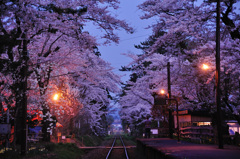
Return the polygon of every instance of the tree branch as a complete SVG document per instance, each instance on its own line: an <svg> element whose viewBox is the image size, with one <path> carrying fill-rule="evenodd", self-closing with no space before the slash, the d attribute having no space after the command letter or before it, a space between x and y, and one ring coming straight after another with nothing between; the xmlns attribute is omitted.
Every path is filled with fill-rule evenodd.
<svg viewBox="0 0 240 159"><path fill-rule="evenodd" d="M49 47L48 51L42 56L45 57L50 56L48 55L52 52L51 49L54 43L56 43L56 41L60 39L63 35L62 33L61 35L54 40Z"/></svg>
<svg viewBox="0 0 240 159"><path fill-rule="evenodd" d="M132 91L131 91L134 95L139 97L141 99L147 102L151 105L153 104L153 103L146 99L137 94L136 94Z"/></svg>

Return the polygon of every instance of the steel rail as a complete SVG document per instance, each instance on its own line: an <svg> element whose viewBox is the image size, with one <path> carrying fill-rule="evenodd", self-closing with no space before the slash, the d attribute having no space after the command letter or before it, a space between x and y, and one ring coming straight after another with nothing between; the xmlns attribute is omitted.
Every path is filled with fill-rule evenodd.
<svg viewBox="0 0 240 159"><path fill-rule="evenodd" d="M110 149L106 157L106 159L108 159L112 151L112 150L114 147L117 137L115 137L111 148ZM123 146L126 158L129 159L127 152L126 147L121 136L120 135L120 139Z"/></svg>
<svg viewBox="0 0 240 159"><path fill-rule="evenodd" d="M121 141L124 148L125 154L127 159L129 159L127 152L126 147L121 136L120 137Z"/></svg>
<svg viewBox="0 0 240 159"><path fill-rule="evenodd" d="M108 159L108 157L109 157L112 150L115 144L116 138L116 136L113 142L112 146L109 151L106 157L106 159Z"/></svg>

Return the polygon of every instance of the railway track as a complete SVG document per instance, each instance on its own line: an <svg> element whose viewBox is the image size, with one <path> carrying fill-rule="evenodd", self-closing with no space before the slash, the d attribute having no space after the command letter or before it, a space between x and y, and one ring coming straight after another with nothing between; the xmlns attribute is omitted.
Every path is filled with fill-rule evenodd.
<svg viewBox="0 0 240 159"><path fill-rule="evenodd" d="M127 159L131 158L132 159L136 159L136 148L135 144L131 141L123 139L124 138L118 135L117 135L108 140L105 140L102 144L101 146L85 147L78 147L87 153L81 158L84 159L123 159Z"/></svg>
<svg viewBox="0 0 240 159"><path fill-rule="evenodd" d="M106 159L115 158L114 156L113 158L113 154L114 154L116 150L119 151L119 149L120 149L124 150L125 158L128 159L129 159L126 147L121 136L115 136L114 140L110 149L108 152L107 157L106 155ZM123 146L114 146L116 145L116 141L119 140L120 140L122 145ZM116 152L117 154L115 155L119 155L119 152Z"/></svg>

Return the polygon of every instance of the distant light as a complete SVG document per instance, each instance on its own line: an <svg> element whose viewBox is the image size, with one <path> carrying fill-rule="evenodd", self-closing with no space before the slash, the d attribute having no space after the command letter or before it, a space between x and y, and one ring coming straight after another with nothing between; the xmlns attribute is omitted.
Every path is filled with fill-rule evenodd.
<svg viewBox="0 0 240 159"><path fill-rule="evenodd" d="M55 101L59 99L59 94L54 94L53 99L54 101L55 99Z"/></svg>
<svg viewBox="0 0 240 159"><path fill-rule="evenodd" d="M204 70L208 70L209 68L209 66L207 64L203 64L202 67Z"/></svg>

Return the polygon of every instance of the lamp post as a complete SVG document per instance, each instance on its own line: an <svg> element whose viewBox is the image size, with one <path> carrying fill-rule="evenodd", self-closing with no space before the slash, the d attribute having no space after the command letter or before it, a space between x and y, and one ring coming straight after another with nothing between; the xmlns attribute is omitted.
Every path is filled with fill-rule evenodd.
<svg viewBox="0 0 240 159"><path fill-rule="evenodd" d="M167 98L167 100L171 101L172 100L176 102L176 111L177 115L176 113L177 121L177 134L178 142L180 142L180 133L179 120L179 114L178 107L178 103L177 99L173 98Z"/></svg>
<svg viewBox="0 0 240 159"><path fill-rule="evenodd" d="M179 122L179 116L178 107L178 103L177 99L173 98L170 98L170 97L168 93L168 98L166 98L166 100L171 101L175 101L176 103L176 111L177 115L176 113L177 123L177 137L179 143L180 141L180 137ZM165 92L166 91L162 90L160 92L163 96Z"/></svg>
<svg viewBox="0 0 240 159"><path fill-rule="evenodd" d="M54 95L53 93L52 100L56 102L54 103L58 103L60 98L60 94L59 93L55 93ZM55 114L56 106L53 106L51 109L53 114Z"/></svg>
<svg viewBox="0 0 240 159"><path fill-rule="evenodd" d="M163 89L160 91L160 94L154 94L154 104L157 105L166 105L166 100L171 101L175 101L176 103L176 110L177 116L176 114L177 120L177 138L179 143L180 141L180 137L179 122L179 118L178 107L178 103L177 99L173 98L170 98L166 97L165 92Z"/></svg>
<svg viewBox="0 0 240 159"><path fill-rule="evenodd" d="M53 128L53 137L56 132L57 136L57 143L61 142L60 141L61 131L59 134L59 127L63 127L62 126L59 122L59 125L56 121L56 130L55 132ZM60 98L60 93L56 93L52 96L52 100L54 100L57 104ZM51 111L52 109L52 113L55 117L56 106L52 107Z"/></svg>

